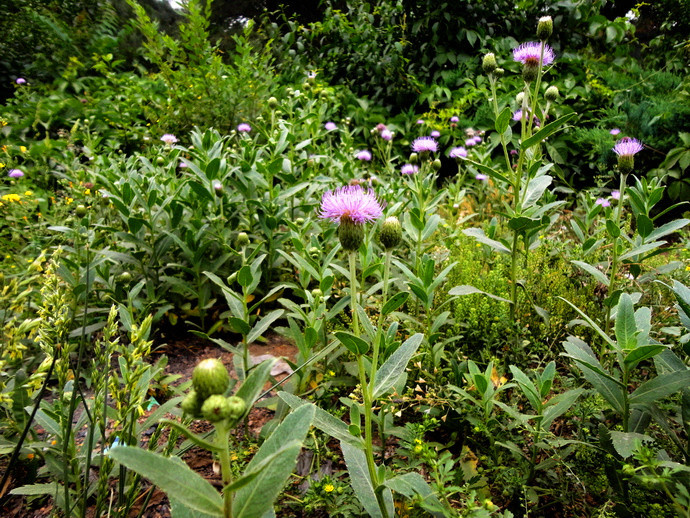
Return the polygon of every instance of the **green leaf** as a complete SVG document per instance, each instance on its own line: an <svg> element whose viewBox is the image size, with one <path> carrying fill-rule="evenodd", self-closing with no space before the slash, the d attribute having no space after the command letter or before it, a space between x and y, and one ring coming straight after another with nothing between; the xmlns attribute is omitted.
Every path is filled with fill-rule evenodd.
<svg viewBox="0 0 690 518"><path fill-rule="evenodd" d="M512 113L511 109L507 105L502 111L496 119L495 128L498 133L501 134L505 133L508 127L509 127L510 121L512 117Z"/></svg>
<svg viewBox="0 0 690 518"><path fill-rule="evenodd" d="M632 299L628 293L622 293L618 301L615 328L615 333L619 348L626 350L634 349L637 345L637 329Z"/></svg>
<svg viewBox="0 0 690 518"><path fill-rule="evenodd" d="M566 115L546 125L531 137L525 140L521 145L521 149L525 150L539 143L557 131L567 122L577 115L573 112Z"/></svg>
<svg viewBox="0 0 690 518"><path fill-rule="evenodd" d="M382 315L387 315L395 311L399 308L405 303L409 296L409 292L399 292L389 299L384 305L381 311Z"/></svg>
<svg viewBox="0 0 690 518"><path fill-rule="evenodd" d="M357 498L364 508L368 515L374 518L383 518L368 470L366 459L364 452L351 446L347 443L341 443L341 448L350 477L350 482ZM388 509L388 516L394 516L393 509Z"/></svg>
<svg viewBox="0 0 690 518"><path fill-rule="evenodd" d="M638 346L627 354L624 359L624 363L628 371L632 370L638 363L655 356L669 347L662 345L651 344L647 345Z"/></svg>
<svg viewBox="0 0 690 518"><path fill-rule="evenodd" d="M158 425L167 426L173 428L180 432L184 436L196 445L209 451L214 452L220 451L220 448L216 445L207 441L203 438L193 433L183 425L175 421L168 419L161 419Z"/></svg>
<svg viewBox="0 0 690 518"><path fill-rule="evenodd" d="M470 164L482 172L493 178L501 181L510 185L510 181L504 176L495 170L487 166L469 159L463 159L463 161Z"/></svg>
<svg viewBox="0 0 690 518"><path fill-rule="evenodd" d="M689 223L690 223L690 219L678 219L665 224L653 231L647 238L651 241L677 231L684 227Z"/></svg>
<svg viewBox="0 0 690 518"><path fill-rule="evenodd" d="M273 503L284 486L293 470L304 439L311 425L315 411L313 407L304 406L294 410L274 431L259 449L247 466L245 473L250 473L255 470L260 472L253 481L252 485L246 485L237 491L233 504L233 517L238 518L261 518L263 514L272 508ZM263 461L271 461L268 467L262 466Z"/></svg>
<svg viewBox="0 0 690 518"><path fill-rule="evenodd" d="M350 333L341 331L335 333L335 335L340 342L349 350L355 354L365 354L369 349L369 344L362 339Z"/></svg>
<svg viewBox="0 0 690 518"><path fill-rule="evenodd" d="M435 509L441 508L441 504L431 488L420 474L415 472L412 472L399 475L385 481L384 484L392 490L403 495L409 499L413 499L417 496L421 497L423 507L426 502L432 504ZM443 517L444 515L441 511L431 512L434 517Z"/></svg>
<svg viewBox="0 0 690 518"><path fill-rule="evenodd" d="M686 387L690 384L690 370L687 370L658 376L642 384L630 395L629 400L631 405L647 405L672 394Z"/></svg>
<svg viewBox="0 0 690 518"><path fill-rule="evenodd" d="M284 312L281 308L273 311L264 317L258 322L254 326L251 331L247 336L247 342L250 343L255 341L259 338L266 332L273 322L282 316Z"/></svg>
<svg viewBox="0 0 690 518"><path fill-rule="evenodd" d="M250 265L244 265L239 271L237 276L237 280L240 285L245 288L250 286L254 280Z"/></svg>
<svg viewBox="0 0 690 518"><path fill-rule="evenodd" d="M620 228L619 228L613 220L607 218L606 222L606 226L607 232L611 238L616 238L620 236L621 232Z"/></svg>
<svg viewBox="0 0 690 518"><path fill-rule="evenodd" d="M584 391L583 389L573 389L557 395L548 400L548 402L543 405L543 418L541 424L542 428L547 431L549 430L553 421L564 413L570 409L570 408Z"/></svg>
<svg viewBox="0 0 690 518"><path fill-rule="evenodd" d="M502 253L510 254L511 253L510 249L498 241L491 239L484 233L483 229L479 228L469 228L462 230L464 234L475 239L481 243L486 244L498 251Z"/></svg>
<svg viewBox="0 0 690 518"><path fill-rule="evenodd" d="M531 207L539 201L548 187L552 182L553 178L547 174L542 176L536 177L530 180L526 187L525 193L523 199L522 207L523 209Z"/></svg>
<svg viewBox="0 0 690 518"><path fill-rule="evenodd" d="M571 264L572 263L589 273L599 282L607 287L609 284L609 280L603 272L594 266L587 263L581 261L571 260Z"/></svg>
<svg viewBox="0 0 690 518"><path fill-rule="evenodd" d="M278 360L275 357L264 361L250 370L249 374L235 394L236 396L241 398L245 401L246 409L242 417L243 418L247 416L252 406L261 393L265 384L268 380L272 368Z"/></svg>
<svg viewBox="0 0 690 518"><path fill-rule="evenodd" d="M473 294L482 294L491 298L499 301L508 303L512 303L510 300L488 293L481 290L472 286L466 285L462 285L451 288L447 294L454 296L461 296Z"/></svg>
<svg viewBox="0 0 690 518"><path fill-rule="evenodd" d="M650 436L638 433L614 431L610 431L611 440L616 451L624 459L632 456L636 448L644 442L653 442L653 440Z"/></svg>
<svg viewBox="0 0 690 518"><path fill-rule="evenodd" d="M642 213L637 215L637 231L642 238L647 238L651 233L654 229L654 225L651 219L645 214Z"/></svg>
<svg viewBox="0 0 690 518"><path fill-rule="evenodd" d="M635 257L654 250L658 249L662 245L666 243L665 241L655 241L637 247L621 255L619 259L623 260Z"/></svg>
<svg viewBox="0 0 690 518"><path fill-rule="evenodd" d="M251 330L249 324L242 319L234 317L228 317L228 323L232 330L245 336L248 335Z"/></svg>
<svg viewBox="0 0 690 518"><path fill-rule="evenodd" d="M218 517L223 517L223 503L220 495L213 486L176 457L165 457L154 452L135 447L123 446L117 446L110 449L108 454L116 461L148 479L166 493L172 495L187 508Z"/></svg>
<svg viewBox="0 0 690 518"><path fill-rule="evenodd" d="M423 333L417 333L404 342L380 367L376 373L373 397L376 398L385 393L393 387L396 381L405 370L409 361L418 349L424 337Z"/></svg>
<svg viewBox="0 0 690 518"><path fill-rule="evenodd" d="M321 431L343 443L347 443L354 447L364 449L364 443L361 438L357 438L351 435L346 424L342 421L329 413L304 400L285 391L280 391L277 395L292 408L296 409L302 406L308 406L313 407L315 411L313 425Z"/></svg>
<svg viewBox="0 0 690 518"><path fill-rule="evenodd" d="M63 488L56 482L51 483L25 485L11 490L9 494L18 495L32 496L43 495L53 495Z"/></svg>

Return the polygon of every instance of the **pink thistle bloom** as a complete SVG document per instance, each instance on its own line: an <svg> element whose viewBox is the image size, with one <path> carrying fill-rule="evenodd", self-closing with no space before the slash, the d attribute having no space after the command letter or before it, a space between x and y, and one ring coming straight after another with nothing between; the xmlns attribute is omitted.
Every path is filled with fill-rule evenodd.
<svg viewBox="0 0 690 518"><path fill-rule="evenodd" d="M187 168L188 166L185 162L181 162L179 165L180 168Z"/></svg>
<svg viewBox="0 0 690 518"><path fill-rule="evenodd" d="M489 177L487 175L479 173L480 174L475 175L475 179L479 181L487 181Z"/></svg>
<svg viewBox="0 0 690 518"><path fill-rule="evenodd" d="M14 178L14 179L23 177L24 176L24 172L22 170L18 169L13 169L9 170L8 175L10 178Z"/></svg>
<svg viewBox="0 0 690 518"><path fill-rule="evenodd" d="M620 198L620 191L616 190L613 190L611 193L611 197L616 200L619 200Z"/></svg>
<svg viewBox="0 0 690 518"><path fill-rule="evenodd" d="M621 132L621 130L617 128L613 128L615 129L611 129L609 132L611 135L616 136L620 134Z"/></svg>
<svg viewBox="0 0 690 518"><path fill-rule="evenodd" d="M370 151L366 150L360 150L355 153L355 157L360 160L363 161L369 161L372 159L372 155Z"/></svg>
<svg viewBox="0 0 690 518"><path fill-rule="evenodd" d="M251 131L251 126L247 123L240 123L237 127L237 131L243 133L247 133Z"/></svg>
<svg viewBox="0 0 690 518"><path fill-rule="evenodd" d="M430 137L419 137L413 141L412 146L412 150L417 153L430 152L437 152L438 148L438 144L434 138Z"/></svg>
<svg viewBox="0 0 690 518"><path fill-rule="evenodd" d="M170 146L171 146L178 142L178 139L172 134L165 134L159 139L162 141L166 144Z"/></svg>
<svg viewBox="0 0 690 518"><path fill-rule="evenodd" d="M382 130L381 129L380 136L382 139L387 141L391 141L393 137L393 133L388 129L386 128Z"/></svg>
<svg viewBox="0 0 690 518"><path fill-rule="evenodd" d="M442 135L441 134L439 131L435 130L430 133L431 138L432 137L434 138L438 138Z"/></svg>
<svg viewBox="0 0 690 518"><path fill-rule="evenodd" d="M482 142L482 138L479 136L475 136L474 138L475 144L480 144Z"/></svg>
<svg viewBox="0 0 690 518"><path fill-rule="evenodd" d="M463 147L458 146L460 147L455 147L450 151L449 156L451 158L466 158L468 154L466 149Z"/></svg>
<svg viewBox="0 0 690 518"><path fill-rule="evenodd" d="M418 166L410 164L404 164L401 168L401 174L406 175L410 175L414 174L418 172L419 168Z"/></svg>
<svg viewBox="0 0 690 518"><path fill-rule="evenodd" d="M643 145L639 140L627 137L622 137L613 148L613 150L618 156L623 157L631 157L643 149Z"/></svg>
<svg viewBox="0 0 690 518"><path fill-rule="evenodd" d="M342 218L346 218L353 223L358 224L374 221L383 215L382 207L375 195L374 191L370 189L365 191L362 187L358 185L346 186L324 193L321 203L319 218L328 219L334 222L340 223Z"/></svg>
<svg viewBox="0 0 690 518"><path fill-rule="evenodd" d="M337 125L333 122L329 122L331 121L327 122L326 122L324 126L327 131L332 131L337 129Z"/></svg>
<svg viewBox="0 0 690 518"><path fill-rule="evenodd" d="M451 124L452 123L456 123L459 122L459 117L455 116L452 116L450 119Z"/></svg>
<svg viewBox="0 0 690 518"><path fill-rule="evenodd" d="M472 138L466 139L465 142L465 147L472 147L476 145L476 142L473 136Z"/></svg>
<svg viewBox="0 0 690 518"><path fill-rule="evenodd" d="M419 119L415 122L418 124L424 124L425 122L424 120L420 119Z"/></svg>
<svg viewBox="0 0 690 518"><path fill-rule="evenodd" d="M26 83L26 79L20 77L16 79L15 83L18 85L22 85Z"/></svg>
<svg viewBox="0 0 690 518"><path fill-rule="evenodd" d="M608 207L611 205L610 201L604 198L598 198L595 202L596 205L599 205L603 207Z"/></svg>
<svg viewBox="0 0 690 518"><path fill-rule="evenodd" d="M520 108L513 113L512 120L517 121L521 121L523 118L523 112Z"/></svg>
<svg viewBox="0 0 690 518"><path fill-rule="evenodd" d="M519 62L523 64L538 65L541 54L541 42L529 42L527 43L523 43L513 50L513 57L514 61ZM555 56L553 49L548 45L544 43L544 51L542 65L546 66L554 62Z"/></svg>

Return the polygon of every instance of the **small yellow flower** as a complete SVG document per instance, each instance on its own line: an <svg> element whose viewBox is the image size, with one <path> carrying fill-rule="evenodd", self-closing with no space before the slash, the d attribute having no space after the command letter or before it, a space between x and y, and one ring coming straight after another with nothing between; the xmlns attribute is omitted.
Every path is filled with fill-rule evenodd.
<svg viewBox="0 0 690 518"><path fill-rule="evenodd" d="M21 147L20 145L20 150L22 153L26 153L27 152L27 148L26 147L22 145Z"/></svg>
<svg viewBox="0 0 690 518"><path fill-rule="evenodd" d="M84 192L84 195L89 196L91 193L90 189L86 189Z"/></svg>
<svg viewBox="0 0 690 518"><path fill-rule="evenodd" d="M33 191L29 190L25 191L24 195L27 196L31 196L33 195Z"/></svg>
<svg viewBox="0 0 690 518"><path fill-rule="evenodd" d="M413 449L414 453L416 453L418 454L422 452L423 448L423 446L418 444Z"/></svg>
<svg viewBox="0 0 690 518"><path fill-rule="evenodd" d="M333 484L328 483L323 488L325 492L329 493L333 491L334 491L335 488Z"/></svg>
<svg viewBox="0 0 690 518"><path fill-rule="evenodd" d="M5 167L5 164L1 162L0 163L0 169Z"/></svg>
<svg viewBox="0 0 690 518"><path fill-rule="evenodd" d="M74 202L73 198L69 197L67 198L66 199L66 204L68 205Z"/></svg>
<svg viewBox="0 0 690 518"><path fill-rule="evenodd" d="M20 195L12 193L13 194L9 194L2 196L3 201L14 202L20 202L21 198Z"/></svg>

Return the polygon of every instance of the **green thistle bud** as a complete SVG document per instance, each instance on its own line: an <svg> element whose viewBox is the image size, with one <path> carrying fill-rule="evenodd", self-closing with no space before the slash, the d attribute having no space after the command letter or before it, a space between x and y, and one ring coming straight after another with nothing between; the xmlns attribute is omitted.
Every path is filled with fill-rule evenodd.
<svg viewBox="0 0 690 518"><path fill-rule="evenodd" d="M358 224L350 219L349 217L345 216L341 217L338 229L338 237L343 248L348 251L354 251L358 250L364 238L364 234L365 234L363 225Z"/></svg>
<svg viewBox="0 0 690 518"><path fill-rule="evenodd" d="M227 369L219 359L204 359L195 368L192 375L192 380L193 386L200 398L205 399L214 394L223 394L229 386L230 380Z"/></svg>
<svg viewBox="0 0 690 518"><path fill-rule="evenodd" d="M494 75L498 78L502 78L505 72L506 71L502 68L498 68L494 71Z"/></svg>
<svg viewBox="0 0 690 518"><path fill-rule="evenodd" d="M318 301L323 297L323 293L320 289L316 288L317 289L313 289L311 292L312 297L317 301Z"/></svg>
<svg viewBox="0 0 690 518"><path fill-rule="evenodd" d="M310 247L308 252L311 258L315 260L319 258L321 254L321 250L317 247Z"/></svg>
<svg viewBox="0 0 690 518"><path fill-rule="evenodd" d="M295 224L299 226L303 225L305 221L304 218L300 217L299 217L294 220Z"/></svg>
<svg viewBox="0 0 690 518"><path fill-rule="evenodd" d="M438 171L441 169L442 165L441 160L437 158L432 162L432 169L433 167L434 171Z"/></svg>
<svg viewBox="0 0 690 518"><path fill-rule="evenodd" d="M379 240L382 246L387 250L395 248L402 241L402 227L400 222L396 216L387 217L383 224L379 236Z"/></svg>
<svg viewBox="0 0 690 518"><path fill-rule="evenodd" d="M227 400L230 412L230 419L237 419L241 418L244 414L247 407L245 401L241 398L237 396L230 396Z"/></svg>
<svg viewBox="0 0 690 518"><path fill-rule="evenodd" d="M240 232L237 237L236 244L236 246L241 248L246 246L249 245L250 241L248 236L246 232Z"/></svg>
<svg viewBox="0 0 690 518"><path fill-rule="evenodd" d="M409 160L410 164L415 165L417 165L419 162L419 158L417 153L411 153L409 157Z"/></svg>
<svg viewBox="0 0 690 518"><path fill-rule="evenodd" d="M181 408L185 414L189 415L196 418L201 416L201 410L202 402L199 398L197 393L193 388L190 391L180 404Z"/></svg>
<svg viewBox="0 0 690 518"><path fill-rule="evenodd" d="M551 16L545 16L538 19L537 36L541 41L545 41L552 35L553 31L553 22Z"/></svg>
<svg viewBox="0 0 690 518"><path fill-rule="evenodd" d="M494 53L488 53L483 57L482 66L483 70L487 75L495 72L498 67L496 59Z"/></svg>
<svg viewBox="0 0 690 518"><path fill-rule="evenodd" d="M160 156L156 158L156 161L157 165L163 165L165 161L163 157L161 156Z"/></svg>
<svg viewBox="0 0 690 518"><path fill-rule="evenodd" d="M522 106L524 99L525 95L524 91L522 91L518 93L515 98L518 105L521 106Z"/></svg>
<svg viewBox="0 0 690 518"><path fill-rule="evenodd" d="M530 83L535 80L538 76L540 68L538 63L527 62L523 66L522 72L522 76L525 82Z"/></svg>
<svg viewBox="0 0 690 518"><path fill-rule="evenodd" d="M550 102L554 102L558 99L559 95L559 91L557 87L555 86L551 86L546 89L545 96L546 100Z"/></svg>
<svg viewBox="0 0 690 518"><path fill-rule="evenodd" d="M211 422L216 422L228 419L234 416L232 412L227 398L219 394L215 394L209 396L204 402L201 408L201 416Z"/></svg>
<svg viewBox="0 0 690 518"><path fill-rule="evenodd" d="M620 172L624 174L630 173L634 168L634 155L618 155L618 167Z"/></svg>
<svg viewBox="0 0 690 518"><path fill-rule="evenodd" d="M125 271L126 272L122 272L117 278L117 281L123 284L129 284L132 280L132 276L130 273Z"/></svg>
<svg viewBox="0 0 690 518"><path fill-rule="evenodd" d="M275 109L278 105L279 104L277 98L275 97L270 97L267 102L267 103L270 108Z"/></svg>
<svg viewBox="0 0 690 518"><path fill-rule="evenodd" d="M82 206L81 204L77 206L75 210L76 215L81 218L85 217L87 213L87 209L83 204Z"/></svg>

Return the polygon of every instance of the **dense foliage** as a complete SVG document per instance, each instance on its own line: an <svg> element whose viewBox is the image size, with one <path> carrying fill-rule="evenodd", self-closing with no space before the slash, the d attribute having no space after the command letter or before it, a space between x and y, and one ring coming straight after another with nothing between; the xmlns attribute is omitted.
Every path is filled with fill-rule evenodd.
<svg viewBox="0 0 690 518"><path fill-rule="evenodd" d="M494 2L360 1L286 4L190 0L178 11L157 2L49 2L28 0L0 7L3 104L0 108L0 335L0 495L3 507L50 505L59 516L144 516L156 486L166 493L174 516L383 516L689 516L690 256L685 214L690 193L689 18L682 2L629 5L623 2L549 1ZM167 359L152 350L166 341L187 337L233 354L232 366L205 360L187 381L166 370ZM294 343L293 375L266 398L262 391L276 360L255 364L249 347L275 333ZM191 448L210 451L219 461L221 492L179 460ZM274 411L258 438L247 433L253 405Z"/></svg>

